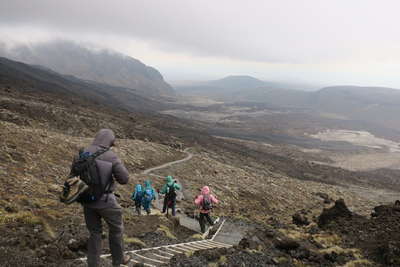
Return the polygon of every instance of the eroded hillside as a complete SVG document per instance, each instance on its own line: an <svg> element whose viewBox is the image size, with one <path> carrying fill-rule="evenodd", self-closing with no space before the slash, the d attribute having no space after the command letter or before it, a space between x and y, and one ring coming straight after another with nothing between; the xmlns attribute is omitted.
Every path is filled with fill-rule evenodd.
<svg viewBox="0 0 400 267"><path fill-rule="evenodd" d="M395 189L398 184L393 178L396 173L373 174L353 172L328 166L311 163L312 159L305 157L301 153L293 154L284 147L262 147L238 140L212 137L198 124L163 115L128 112L82 99L75 95L51 91L51 85L43 91L29 83L28 79L22 84L12 84L0 85L0 198L0 234L4 237L0 243L0 265L5 266L68 266L77 258L85 255L87 235L80 206L76 204L65 206L58 201L62 183L69 171L71 160L80 147L89 145L96 131L101 128L111 128L116 132L118 139L115 149L125 163L131 175L131 180L127 186L119 186L117 191L121 196L120 201L125 210L126 233L125 240L129 249L181 242L198 238L195 233L158 214L140 218L133 215L130 195L135 184L150 177L141 173L144 169L186 157L181 148L190 148L194 156L191 160L157 172L161 175L172 174L183 183L185 199L178 204L183 212L193 216L192 199L204 184L209 185L221 202L214 210L215 214L259 228L258 234L250 233L248 237L255 236L256 243L244 241L233 251L223 251L209 257L220 265L245 263L253 259L267 259L274 265L289 266L301 264L334 266L339 262L363 261L363 253L353 248L359 245L341 241L340 234L319 229L316 225L317 217L323 208L330 207L335 199L343 198L351 210L366 215L377 203L390 200L379 198L389 189ZM307 227L292 225L292 217L296 214L310 223ZM271 232L273 245L259 233ZM157 189L162 185L162 179L152 178ZM231 260L231 255L240 255L244 257ZM269 255L266 249L270 245L274 247ZM343 258L337 261L334 252ZM222 255L230 261L221 260ZM288 239L290 243L280 241ZM105 245L104 254L108 251Z"/></svg>
<svg viewBox="0 0 400 267"><path fill-rule="evenodd" d="M21 45L6 49L0 49L0 55L30 64L43 66L47 68L65 75L72 75L79 78L131 89L139 92L143 95L155 98L166 97L174 97L175 93L171 86L165 82L159 71L154 68L147 66L140 61L131 57L115 52L116 51L90 49L74 42L66 41L55 41L27 46Z"/></svg>

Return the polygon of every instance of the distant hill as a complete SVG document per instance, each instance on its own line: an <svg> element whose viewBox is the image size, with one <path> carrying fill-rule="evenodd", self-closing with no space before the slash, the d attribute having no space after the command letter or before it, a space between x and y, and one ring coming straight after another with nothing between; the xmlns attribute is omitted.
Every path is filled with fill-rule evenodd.
<svg viewBox="0 0 400 267"><path fill-rule="evenodd" d="M236 102L240 99L252 102L259 102L281 107L290 108L298 108L306 110L313 113L321 114L325 116L339 117L343 119L371 122L389 128L400 129L400 117L397 115L400 114L400 90L390 88L378 87L337 86L323 88L315 92L308 92L293 90L259 88L248 91L239 91L231 96Z"/></svg>
<svg viewBox="0 0 400 267"><path fill-rule="evenodd" d="M208 85L217 87L233 89L242 89L255 88L260 87L265 85L266 84L262 81L253 77L249 76L235 76L231 75L233 76L228 76L224 78L217 80L207 82Z"/></svg>
<svg viewBox="0 0 400 267"><path fill-rule="evenodd" d="M180 93L184 95L189 95L202 96L209 97L221 100L226 100L234 91L247 90L251 88L256 88L264 85L264 82L250 76L228 76L222 79L202 82L197 82L189 83L181 85L175 85L174 88Z"/></svg>
<svg viewBox="0 0 400 267"><path fill-rule="evenodd" d="M341 86L326 87L316 91L306 91L280 88L272 83L265 82L246 76L231 76L220 80L188 85L176 86L175 88L182 94L203 96L230 103L239 103L248 102L269 104L269 106L286 108L299 109L331 118L339 118L349 120L354 120L367 122L387 128L400 130L400 94L400 90L391 88L379 87Z"/></svg>
<svg viewBox="0 0 400 267"><path fill-rule="evenodd" d="M156 111L166 106L163 103L143 97L132 89L128 89L79 79L73 76L68 76L59 74L51 70L38 66L34 66L0 57L0 85L5 88L9 87L14 88L26 93L32 93L36 94L41 93L51 94L59 96L64 96L63 101L73 103L81 99L97 105L105 105L133 111Z"/></svg>
<svg viewBox="0 0 400 267"><path fill-rule="evenodd" d="M389 128L394 128L400 130L400 118L398 114L400 114L400 90L382 87L368 87L346 86L336 86L324 88L312 94L311 104L314 109L322 112L342 115L350 119L372 122L382 125Z"/></svg>
<svg viewBox="0 0 400 267"><path fill-rule="evenodd" d="M4 56L11 59L34 65L40 65L66 75L72 75L81 79L95 81L101 83L132 89L141 94L152 98L169 97L175 96L175 92L169 84L165 82L161 74L155 69L144 64L138 60L133 58L116 52L105 50L91 50L72 42L66 41L54 41L52 42L37 44L31 46L21 45L8 50L0 45L0 56Z"/></svg>
<svg viewBox="0 0 400 267"><path fill-rule="evenodd" d="M361 107L368 108L374 107L387 108L391 106L400 104L400 90L396 89L381 87L369 87L347 86L335 86L333 87L326 87L313 94L315 104L321 108L328 109L334 111L342 111L344 107L348 111Z"/></svg>
<svg viewBox="0 0 400 267"><path fill-rule="evenodd" d="M315 91L319 88L313 85L302 83L263 81L253 77L244 75L233 75L217 80L198 82L184 82L182 83L176 82L173 87L181 94L186 95L190 95L208 97L214 98L218 100L234 102L237 101L250 101L257 100L261 97L262 98L273 91L278 89L282 91L289 90L301 91L298 94L308 91Z"/></svg>

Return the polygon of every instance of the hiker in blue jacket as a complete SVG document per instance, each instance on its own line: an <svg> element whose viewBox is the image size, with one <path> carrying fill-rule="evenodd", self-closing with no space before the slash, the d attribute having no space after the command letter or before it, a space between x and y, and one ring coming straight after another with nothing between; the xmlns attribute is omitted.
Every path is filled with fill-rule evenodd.
<svg viewBox="0 0 400 267"><path fill-rule="evenodd" d="M138 215L141 215L141 209L143 198L143 189L141 184L137 184L135 188L135 190L132 194L131 198L135 203L135 208Z"/></svg>
<svg viewBox="0 0 400 267"><path fill-rule="evenodd" d="M152 201L156 199L156 194L154 189L151 184L151 182L150 180L146 180L145 183L143 197L142 203L143 207L147 214L148 216L151 212L151 205Z"/></svg>

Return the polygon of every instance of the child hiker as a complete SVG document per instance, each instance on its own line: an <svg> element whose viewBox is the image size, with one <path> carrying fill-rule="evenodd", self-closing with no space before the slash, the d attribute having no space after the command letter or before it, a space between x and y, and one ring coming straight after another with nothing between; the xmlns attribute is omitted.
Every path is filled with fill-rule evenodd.
<svg viewBox="0 0 400 267"><path fill-rule="evenodd" d="M205 221L207 221L210 225L211 226L218 222L218 218L214 223L210 217L210 213L212 209L213 204L217 204L219 202L216 197L210 194L210 190L208 186L204 186L201 190L201 194L197 196L195 200L195 204L199 207L200 212L199 217L199 222L202 234L203 233L205 233Z"/></svg>
<svg viewBox="0 0 400 267"><path fill-rule="evenodd" d="M131 198L135 203L135 208L138 215L141 215L141 209L143 198L143 192L142 185L138 184L137 184L135 188L135 190L132 194Z"/></svg>
<svg viewBox="0 0 400 267"><path fill-rule="evenodd" d="M152 201L156 199L156 194L154 189L151 184L151 182L150 180L146 180L145 182L143 198L142 202L144 210L146 211L147 215L151 214L151 205Z"/></svg>
<svg viewBox="0 0 400 267"><path fill-rule="evenodd" d="M174 180L172 176L167 176L165 179L166 183L162 188L160 194L165 194L164 202L163 207L162 213L163 213L167 212L167 216L168 214L168 209L171 208L172 210L172 216L176 216L176 195L177 197L176 190L181 190L181 186Z"/></svg>

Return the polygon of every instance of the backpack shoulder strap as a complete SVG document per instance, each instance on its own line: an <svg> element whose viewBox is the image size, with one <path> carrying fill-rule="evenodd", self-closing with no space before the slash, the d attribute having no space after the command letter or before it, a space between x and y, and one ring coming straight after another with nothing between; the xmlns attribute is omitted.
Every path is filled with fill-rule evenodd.
<svg viewBox="0 0 400 267"><path fill-rule="evenodd" d="M101 182L101 178L99 178L100 184L100 186L103 192L101 193L106 194L107 194L105 201L106 202L108 202L108 194L112 193L111 188L113 181L112 177L110 177L107 181L105 185L103 186ZM94 152L91 156L93 160L97 158L99 156L103 154L109 150L110 149L109 147L107 148L97 150L95 153Z"/></svg>
<svg viewBox="0 0 400 267"><path fill-rule="evenodd" d="M102 154L108 151L110 148L103 148L105 149L100 149L96 151L96 152L91 155L92 158L96 158Z"/></svg>

